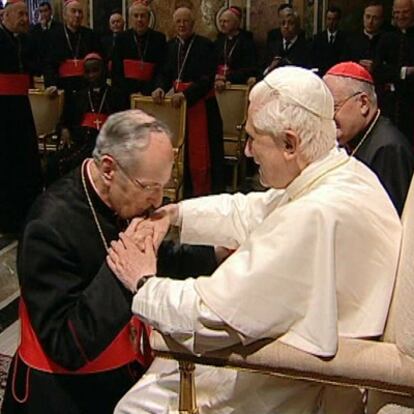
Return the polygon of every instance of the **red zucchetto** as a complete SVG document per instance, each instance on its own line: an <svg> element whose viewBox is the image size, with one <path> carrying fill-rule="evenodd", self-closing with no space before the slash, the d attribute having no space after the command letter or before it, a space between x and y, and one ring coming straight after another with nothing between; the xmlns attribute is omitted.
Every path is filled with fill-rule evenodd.
<svg viewBox="0 0 414 414"><path fill-rule="evenodd" d="M374 81L371 75L365 68L358 64L354 62L343 62L335 65L329 69L326 73L326 75L340 76L354 79L374 84Z"/></svg>

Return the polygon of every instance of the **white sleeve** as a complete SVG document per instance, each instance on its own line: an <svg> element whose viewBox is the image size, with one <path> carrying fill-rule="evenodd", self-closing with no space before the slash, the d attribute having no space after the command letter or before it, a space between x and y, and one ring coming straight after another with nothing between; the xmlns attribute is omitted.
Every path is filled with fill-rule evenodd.
<svg viewBox="0 0 414 414"><path fill-rule="evenodd" d="M132 310L135 315L161 332L169 335L176 341L192 352L198 354L213 350L227 347L241 342L246 343L250 341L225 324L218 316L205 305L194 288L194 279L187 279L183 281L154 277L147 281L134 297L132 305Z"/></svg>
<svg viewBox="0 0 414 414"><path fill-rule="evenodd" d="M180 204L182 217L181 232L181 243L217 245L232 249L236 249L257 226L261 223L280 201L285 191L275 190L269 190L265 192L256 192L246 195L238 193L233 195L225 194L194 199L185 201Z"/></svg>

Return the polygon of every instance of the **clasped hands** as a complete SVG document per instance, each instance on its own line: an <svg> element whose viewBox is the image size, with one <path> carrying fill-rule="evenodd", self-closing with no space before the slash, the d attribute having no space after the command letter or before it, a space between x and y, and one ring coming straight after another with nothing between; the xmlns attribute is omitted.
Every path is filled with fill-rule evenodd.
<svg viewBox="0 0 414 414"><path fill-rule="evenodd" d="M135 294L139 280L145 276L156 274L158 249L167 233L171 224L175 222L177 205L169 205L158 210L148 218L136 218L132 220L126 231L119 234L119 240L112 242L106 259L109 267L125 287Z"/></svg>

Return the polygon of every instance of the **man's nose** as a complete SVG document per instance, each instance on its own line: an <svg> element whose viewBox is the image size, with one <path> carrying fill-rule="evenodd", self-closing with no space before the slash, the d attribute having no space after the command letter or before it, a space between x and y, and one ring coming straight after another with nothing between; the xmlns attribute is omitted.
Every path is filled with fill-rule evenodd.
<svg viewBox="0 0 414 414"><path fill-rule="evenodd" d="M156 208L160 207L162 203L164 193L162 188L160 188L151 193L149 197L149 200L153 207Z"/></svg>
<svg viewBox="0 0 414 414"><path fill-rule="evenodd" d="M248 137L244 150L244 152L245 156L250 158L253 157L252 148L252 142L251 138Z"/></svg>

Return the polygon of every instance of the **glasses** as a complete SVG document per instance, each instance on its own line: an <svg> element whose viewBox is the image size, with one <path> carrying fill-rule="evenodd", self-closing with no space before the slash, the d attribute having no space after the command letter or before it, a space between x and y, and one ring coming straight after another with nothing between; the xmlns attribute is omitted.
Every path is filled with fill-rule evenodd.
<svg viewBox="0 0 414 414"><path fill-rule="evenodd" d="M342 101L342 102L338 104L334 104L334 117L344 106L349 100L362 93L363 93L362 91L358 91L350 95Z"/></svg>
<svg viewBox="0 0 414 414"><path fill-rule="evenodd" d="M116 159L112 157L118 166L120 170L128 179L134 186L147 193L153 193L158 192L163 190L163 186L162 185L158 183L152 184L145 184L136 178L132 178L122 166Z"/></svg>

